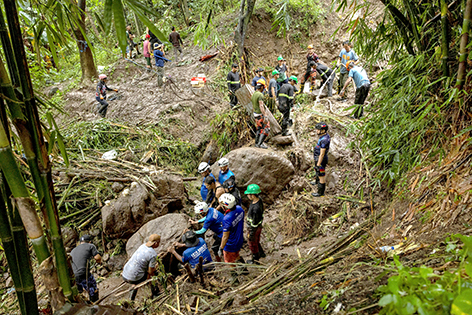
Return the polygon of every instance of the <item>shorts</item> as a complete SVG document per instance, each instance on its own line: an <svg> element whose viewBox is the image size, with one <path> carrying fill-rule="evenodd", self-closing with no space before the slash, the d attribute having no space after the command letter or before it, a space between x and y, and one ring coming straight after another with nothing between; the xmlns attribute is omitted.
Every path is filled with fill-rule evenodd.
<svg viewBox="0 0 472 315"><path fill-rule="evenodd" d="M237 261L240 258L239 251L235 252L231 252L223 251L224 255L224 259L225 263L233 263Z"/></svg>
<svg viewBox="0 0 472 315"><path fill-rule="evenodd" d="M327 166L328 160L327 155L325 155L323 159L320 167L316 169L316 173L318 177L323 177L326 175L325 172L326 164ZM317 165L318 161L318 156L314 156L315 166Z"/></svg>

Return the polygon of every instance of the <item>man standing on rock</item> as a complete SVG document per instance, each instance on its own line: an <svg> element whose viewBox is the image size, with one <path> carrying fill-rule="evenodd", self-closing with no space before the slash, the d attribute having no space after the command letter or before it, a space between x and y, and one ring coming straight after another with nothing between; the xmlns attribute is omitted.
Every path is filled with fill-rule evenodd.
<svg viewBox="0 0 472 315"><path fill-rule="evenodd" d="M266 82L262 79L257 81L254 93L251 98L251 101L253 105L254 116L256 125L255 144L256 147L265 149L269 148L264 144L264 141L269 134L270 130L270 123L266 115L262 92L265 88Z"/></svg>
<svg viewBox="0 0 472 315"><path fill-rule="evenodd" d="M235 177L234 173L230 170L229 169L229 161L227 158L223 157L218 161L218 165L220 168L220 170L218 178L219 183L222 184L227 180L232 177L235 178Z"/></svg>
<svg viewBox="0 0 472 315"><path fill-rule="evenodd" d="M156 268L156 261L157 255L154 249L160 246L160 235L156 234L152 234L146 243L140 246L125 265L123 269L122 277L125 282L136 285L141 283L152 277L154 275ZM153 298L159 294L159 288L151 283L151 290ZM135 300L138 289L133 289L130 294L130 300Z"/></svg>
<svg viewBox="0 0 472 315"><path fill-rule="evenodd" d="M341 95L344 95L346 89L350 82L355 81L356 91L354 104L357 105L353 113L353 119L359 119L363 114L363 106L366 99L370 90L370 81L365 70L362 67L358 66L352 62L348 62L347 67L349 71L349 77L344 86L341 92Z"/></svg>
<svg viewBox="0 0 472 315"><path fill-rule="evenodd" d="M183 42L181 38L179 33L175 31L175 27L173 25L172 27L172 31L169 36L169 43L170 41L173 45L174 55L175 57L174 62L178 63L176 62L181 59L182 52L182 49L180 45L183 45Z"/></svg>
<svg viewBox="0 0 472 315"><path fill-rule="evenodd" d="M281 124L282 130L282 136L287 136L288 132L287 130L290 120L290 110L293 105L294 93L294 87L297 83L298 79L294 76L289 77L289 83L284 83L281 87L278 94L279 105L278 106L279 111L283 114L283 119Z"/></svg>
<svg viewBox="0 0 472 315"><path fill-rule="evenodd" d="M90 271L90 266L89 262L92 257L96 262L100 264L102 258L97 249L95 245L90 244L92 238L88 235L83 235L80 239L80 245L79 245L71 251L72 265L73 272L75 276L76 281L79 293L82 293L84 289L88 291L89 298L91 302L96 302L99 298L99 293L96 281L91 272Z"/></svg>
<svg viewBox="0 0 472 315"><path fill-rule="evenodd" d="M238 68L238 64L234 63L232 65L232 70L228 73L227 78L227 84L229 92L230 100L230 104L231 108L232 108L237 105L238 101L237 97L236 97L235 93L241 86L239 73L237 72Z"/></svg>
<svg viewBox="0 0 472 315"><path fill-rule="evenodd" d="M244 241L244 211L241 207L236 205L235 198L230 194L225 193L220 197L219 201L225 212L222 225L223 227L223 236L218 255L221 257L223 256L226 263L246 263L239 253ZM237 278L237 273L233 271L233 277ZM247 273L247 269L243 271Z"/></svg>
<svg viewBox="0 0 472 315"><path fill-rule="evenodd" d="M330 137L328 133L328 125L324 122L320 122L315 125L316 131L319 136L319 140L314 148L314 154L315 168L317 176L315 184L317 184L318 188L318 193L311 193L315 197L319 197L324 196L325 192L326 184L325 169L328 162L328 155L330 144Z"/></svg>
<svg viewBox="0 0 472 315"><path fill-rule="evenodd" d="M205 184L205 179L209 176L215 179L214 175L211 172L209 163L203 162L199 164L198 171L200 173L203 178L200 191L202 199L204 202L206 199L208 194L208 190Z"/></svg>
<svg viewBox="0 0 472 315"><path fill-rule="evenodd" d="M222 224L224 215L212 207L208 207L207 203L203 202L199 202L194 208L195 213L204 217L197 221L193 220L189 220L191 224L203 223L203 227L199 230L194 232L198 235L202 235L209 229L214 232L213 237L214 241L211 248L215 256L216 261L221 262L222 260L218 253L221 244L223 233L223 229Z"/></svg>
<svg viewBox="0 0 472 315"><path fill-rule="evenodd" d="M345 84L346 80L348 79L348 75L347 62L352 61L355 63L359 62L358 61L358 57L354 51L351 47L351 42L349 41L344 41L343 44L343 48L338 56L337 67L341 66L340 72L339 85L338 89L340 90ZM347 97L344 93L341 97L341 100L345 101Z"/></svg>
<svg viewBox="0 0 472 315"><path fill-rule="evenodd" d="M170 248L169 252L171 252L178 261L184 264L188 262L192 268L195 268L199 263L200 256L203 258L203 265L213 262L207 245L203 238L197 236L195 232L191 230L184 233L182 237L182 243L175 242L173 247ZM187 249L183 252L182 256L176 252L175 247L187 247ZM204 266L204 270L207 271L211 269Z"/></svg>
<svg viewBox="0 0 472 315"><path fill-rule="evenodd" d="M264 208L262 200L259 196L261 192L260 187L256 184L250 184L245 192L251 202L251 203L248 209L247 219L248 241L249 247L252 253L252 260L248 263L258 264L260 258L266 257L265 253L262 248L260 241L262 226Z"/></svg>

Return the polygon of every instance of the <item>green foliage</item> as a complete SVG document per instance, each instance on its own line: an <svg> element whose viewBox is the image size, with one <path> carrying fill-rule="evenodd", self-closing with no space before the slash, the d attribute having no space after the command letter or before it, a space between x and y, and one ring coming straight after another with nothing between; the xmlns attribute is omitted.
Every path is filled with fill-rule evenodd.
<svg viewBox="0 0 472 315"><path fill-rule="evenodd" d="M93 122L83 122L73 123L62 131L68 152L71 158L82 159L82 152L89 150L103 152L114 149L118 151L122 151L127 149L133 152L139 158L147 152L154 151L155 162L158 166L167 167L172 167L190 174L194 172L197 166L198 160L194 157L199 156L200 152L196 146L190 143L174 138L163 131L163 126L156 126L152 125L148 126L136 127L127 126L122 123L115 123L108 120L101 120Z"/></svg>
<svg viewBox="0 0 472 315"><path fill-rule="evenodd" d="M446 269L443 273L435 272L432 268L424 266L410 268L403 265L395 255L392 265L398 274L390 277L387 284L378 288L383 295L377 304L382 307L380 314L398 315L413 314L431 315L436 314L458 314L463 315L472 313L472 237L460 235L455 235L454 237L461 240L464 244L461 250L455 249L458 255L457 260L459 263L458 269Z"/></svg>
<svg viewBox="0 0 472 315"><path fill-rule="evenodd" d="M220 149L220 155L222 156L234 149L239 140L245 138L249 137L248 131L249 127L247 123L247 115L244 109L240 107L234 107L232 111L227 111L221 114L217 114L211 123L213 129L212 138L217 144Z"/></svg>
<svg viewBox="0 0 472 315"><path fill-rule="evenodd" d="M287 31L299 28L304 31L309 35L309 30L310 26L318 22L325 13L325 11L318 1L306 0L281 0L277 2L271 0L262 4L264 8L274 19L271 30L277 29L277 36L285 36Z"/></svg>
<svg viewBox="0 0 472 315"><path fill-rule="evenodd" d="M430 155L441 153L441 144L446 138L442 132L444 119L443 112L450 106L457 90L452 89L441 91L441 79L436 79L436 70L430 66L432 61L424 54L416 56L406 56L393 67L378 75L379 86L376 90L373 105L369 108L370 116L361 123L351 124L350 132L356 134L359 146L366 154L365 158L377 172L379 179L391 183L399 178L402 174L421 162L423 157L418 153L424 150ZM436 97L430 97L436 93Z"/></svg>

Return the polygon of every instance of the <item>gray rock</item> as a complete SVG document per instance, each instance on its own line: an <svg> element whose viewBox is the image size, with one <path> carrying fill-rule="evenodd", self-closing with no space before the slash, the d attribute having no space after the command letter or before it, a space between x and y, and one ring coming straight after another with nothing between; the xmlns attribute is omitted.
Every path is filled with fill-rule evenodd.
<svg viewBox="0 0 472 315"><path fill-rule="evenodd" d="M65 247L71 249L75 248L76 244L78 240L79 236L76 230L71 227L66 226L66 227L61 228L61 230L63 241Z"/></svg>
<svg viewBox="0 0 472 315"><path fill-rule="evenodd" d="M102 268L99 272L99 275L103 277L104 276L108 274L108 270L106 268Z"/></svg>
<svg viewBox="0 0 472 315"><path fill-rule="evenodd" d="M101 211L103 230L105 234L112 238L128 238L142 226L151 220L168 213L182 209L188 197L181 176L164 174L159 174L152 177L153 182L157 188L154 191L150 192L142 185L134 182L129 189L129 193L125 194L126 188L117 199L112 200L110 204L104 206Z"/></svg>
<svg viewBox="0 0 472 315"><path fill-rule="evenodd" d="M114 182L111 187L114 192L117 193L123 190L125 186L122 183L118 182Z"/></svg>
<svg viewBox="0 0 472 315"><path fill-rule="evenodd" d="M236 184L241 190L246 188L250 184L258 184L261 188L265 203L271 204L276 200L280 193L291 180L295 173L295 169L291 162L287 159L278 155L274 152L270 150L248 147L230 151L225 157L230 161L229 168L235 174ZM216 178L219 173L219 169L217 164L212 166L212 171Z"/></svg>
<svg viewBox="0 0 472 315"><path fill-rule="evenodd" d="M219 149L217 144L216 141L212 140L211 140L204 152L200 162L206 162L212 164L213 164L217 161L219 154Z"/></svg>
<svg viewBox="0 0 472 315"><path fill-rule="evenodd" d="M127 260L127 256L125 255L116 255L111 257L110 257L106 264L110 271L113 271L122 270Z"/></svg>
<svg viewBox="0 0 472 315"><path fill-rule="evenodd" d="M105 253L102 258L102 261L106 262L110 259L110 255L107 253Z"/></svg>
<svg viewBox="0 0 472 315"><path fill-rule="evenodd" d="M159 234L161 238L160 246L156 250L157 253L167 251L168 247L176 241L180 241L180 238L184 231L189 228L189 215L173 213L171 214L167 214L151 221L150 221L140 228L128 241L126 245L126 251L129 257L131 257L138 247L147 242L148 239L151 234Z"/></svg>
<svg viewBox="0 0 472 315"><path fill-rule="evenodd" d="M97 237L100 233L101 231L98 229L94 229L90 231L90 235L93 237Z"/></svg>

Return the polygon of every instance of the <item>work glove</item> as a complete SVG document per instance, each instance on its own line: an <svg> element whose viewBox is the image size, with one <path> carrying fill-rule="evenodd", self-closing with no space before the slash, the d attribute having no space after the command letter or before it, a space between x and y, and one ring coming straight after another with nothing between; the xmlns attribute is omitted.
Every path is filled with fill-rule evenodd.
<svg viewBox="0 0 472 315"><path fill-rule="evenodd" d="M103 100L105 98L101 95L100 94L100 99Z"/></svg>
<svg viewBox="0 0 472 315"><path fill-rule="evenodd" d="M224 257L223 250L222 248L219 248L218 252L218 256L220 257Z"/></svg>
<svg viewBox="0 0 472 315"><path fill-rule="evenodd" d="M118 92L118 89L113 90L116 92Z"/></svg>
<svg viewBox="0 0 472 315"><path fill-rule="evenodd" d="M315 165L314 169L315 167L315 171L319 172L320 166Z"/></svg>

